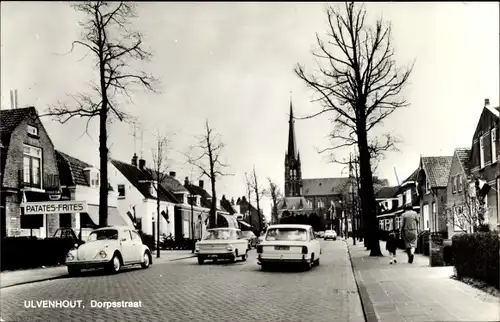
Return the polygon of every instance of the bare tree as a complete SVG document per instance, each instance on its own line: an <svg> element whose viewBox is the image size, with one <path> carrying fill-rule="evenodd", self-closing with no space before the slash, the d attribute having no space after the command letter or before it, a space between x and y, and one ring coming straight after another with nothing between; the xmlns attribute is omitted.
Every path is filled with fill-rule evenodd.
<svg viewBox="0 0 500 322"><path fill-rule="evenodd" d="M73 8L85 16L84 20L79 23L82 29L82 39L73 41L70 54L77 45L87 50L84 58L90 54L95 62L98 83L91 81L89 92L70 95L75 103L68 104L59 102L55 105L50 107L44 116L52 116L62 124L75 117L82 117L87 118L86 130L91 120L98 117L99 125L100 183L99 226L107 226L108 196L108 169L107 124L113 118L123 121L129 116L120 106L120 98L128 97L131 101L130 92L136 85L142 86L153 92L156 80L150 75L131 66L132 61L149 61L151 53L143 49L143 38L141 33L130 30L131 21L137 16L134 4L130 2L122 2L86 1L72 4Z"/></svg>
<svg viewBox="0 0 500 322"><path fill-rule="evenodd" d="M251 175L246 174L247 182L255 195L256 206L257 208L258 217L259 233L263 228L264 220L263 216L264 217L260 207L261 198L265 196L265 189L260 186L256 172L255 167L254 165L253 168ZM249 201L250 203L250 198Z"/></svg>
<svg viewBox="0 0 500 322"><path fill-rule="evenodd" d="M278 223L278 200L282 198L282 194L280 190L278 185L269 178L268 177L269 188L265 190L266 194L270 199L271 197L272 205L272 216L271 223L274 224Z"/></svg>
<svg viewBox="0 0 500 322"><path fill-rule="evenodd" d="M231 175L222 171L229 166L221 161L221 153L225 146L225 145L220 139L220 135L214 133L214 129L210 127L208 120L206 120L205 127L205 132L203 136L199 138L199 144L190 147L191 152L187 155L188 163L194 166L200 170L201 176L205 176L209 178L211 182L212 198L209 223L211 228L217 227L217 206L216 185L217 179L221 176Z"/></svg>
<svg viewBox="0 0 500 322"><path fill-rule="evenodd" d="M463 191L457 193L461 194L462 199L459 203L455 202L446 209L447 217L447 223L459 229L463 232L469 233L476 232L479 226L483 225L485 220L485 214L487 206L484 202L477 197L473 187L471 189L471 183L465 177L462 186L464 187Z"/></svg>
<svg viewBox="0 0 500 322"><path fill-rule="evenodd" d="M326 10L329 25L326 41L316 34L319 50L313 53L318 65L318 73L307 74L304 66L298 64L295 69L297 76L318 95L312 100L322 105L322 110L304 118L311 118L333 111L335 115L332 137L342 142L327 149L330 151L344 147L357 146L359 151L362 194L361 199L366 232L365 236L369 238L370 256L382 256L378 239L378 227L375 210L375 197L373 189L371 160L375 152L394 145L393 137L389 134L370 140L369 135L376 126L380 124L396 110L409 105L400 94L412 71L413 65L406 69L402 69L396 66L391 37L391 26L380 19L373 28L365 23L366 9L348 1L345 5L345 13L328 6Z"/></svg>
<svg viewBox="0 0 500 322"><path fill-rule="evenodd" d="M247 198L248 205L247 209L248 208L246 216L248 216L249 224L252 224L251 215L251 209L250 204L252 196L253 188L252 189L251 178L247 175L249 174L245 173L245 177L246 191L248 199Z"/></svg>
<svg viewBox="0 0 500 322"><path fill-rule="evenodd" d="M156 148L152 149L153 168L150 170L153 180L152 186L156 192L157 210L157 231L156 235L157 251L157 258L161 257L160 256L160 251L159 247L160 241L160 221L161 217L160 204L160 193L162 189L162 185L168 176L168 171L170 164L168 156L169 148L169 139L158 132L156 136ZM166 210L168 215L168 206Z"/></svg>

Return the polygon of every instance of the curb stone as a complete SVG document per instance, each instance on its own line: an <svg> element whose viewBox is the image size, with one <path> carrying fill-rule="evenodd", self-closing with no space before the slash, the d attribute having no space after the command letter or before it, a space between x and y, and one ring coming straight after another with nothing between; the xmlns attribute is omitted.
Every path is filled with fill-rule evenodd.
<svg viewBox="0 0 500 322"><path fill-rule="evenodd" d="M356 285L360 299L361 304L364 318L366 322L378 322L380 321L377 316L374 309L373 304L369 297L368 292L365 286L363 285L361 276L359 274L355 269L353 260L352 260L350 248L347 240L344 240L345 244L346 244L351 266L352 271L354 276Z"/></svg>
<svg viewBox="0 0 500 322"><path fill-rule="evenodd" d="M34 280L26 281L19 282L5 286L0 285L0 289L4 289L9 288L15 286L25 285L28 284L42 282L60 279L67 278L70 276L66 273L64 275L48 277L46 278L42 278ZM195 254L191 254L193 255L167 260L167 262L171 262L176 261L192 258L197 256ZM0 318L0 322L5 321Z"/></svg>

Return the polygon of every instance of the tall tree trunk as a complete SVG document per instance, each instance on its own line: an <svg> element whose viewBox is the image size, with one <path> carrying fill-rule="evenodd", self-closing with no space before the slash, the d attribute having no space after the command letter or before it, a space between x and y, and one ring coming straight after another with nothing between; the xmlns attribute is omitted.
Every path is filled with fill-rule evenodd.
<svg viewBox="0 0 500 322"><path fill-rule="evenodd" d="M381 256L382 254L380 249L379 236L379 229L376 218L376 202L373 187L373 182L372 171L370 161L370 155L366 130L366 122L362 118L358 127L360 129L357 134L358 138L359 157L361 186L362 195L361 204L364 220L365 244L367 240L370 251L370 256Z"/></svg>
<svg viewBox="0 0 500 322"><path fill-rule="evenodd" d="M216 186L215 177L212 170L211 172L212 178L211 183L212 195L211 210L212 214L211 212L210 224L211 228L215 228L218 227L217 216L217 212L216 191L215 184Z"/></svg>
<svg viewBox="0 0 500 322"><path fill-rule="evenodd" d="M99 227L104 227L108 225L108 159L107 136L107 102L103 100L102 108L100 114L100 132L99 141L100 163L100 173L99 214Z"/></svg>

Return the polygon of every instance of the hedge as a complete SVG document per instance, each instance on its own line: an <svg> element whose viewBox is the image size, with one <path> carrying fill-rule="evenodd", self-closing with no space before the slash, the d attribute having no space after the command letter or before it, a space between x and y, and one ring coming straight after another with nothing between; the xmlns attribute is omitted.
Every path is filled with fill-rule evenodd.
<svg viewBox="0 0 500 322"><path fill-rule="evenodd" d="M472 278L480 280L499 289L500 289L499 276L499 262L500 240L497 232L477 232L470 234L464 234L454 235L452 239L452 252L455 271L457 278Z"/></svg>
<svg viewBox="0 0 500 322"><path fill-rule="evenodd" d="M2 239L1 244L1 270L9 270L34 268L44 266L53 266L65 263L65 258L68 252L74 245L75 241L71 239L50 238L40 239L29 237L7 237Z"/></svg>
<svg viewBox="0 0 500 322"><path fill-rule="evenodd" d="M143 244L144 244L149 247L149 248L151 251L156 250L156 243L154 239L153 235L147 234L139 230L140 231L138 231L142 239Z"/></svg>

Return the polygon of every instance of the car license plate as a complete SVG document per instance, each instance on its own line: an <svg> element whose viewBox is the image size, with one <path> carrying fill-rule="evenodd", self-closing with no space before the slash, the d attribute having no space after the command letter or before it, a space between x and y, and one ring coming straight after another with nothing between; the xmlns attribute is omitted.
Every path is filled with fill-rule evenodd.
<svg viewBox="0 0 500 322"><path fill-rule="evenodd" d="M289 246L275 246L275 250L289 250Z"/></svg>
<svg viewBox="0 0 500 322"><path fill-rule="evenodd" d="M211 258L216 258L219 256L217 255L209 255L206 257Z"/></svg>

